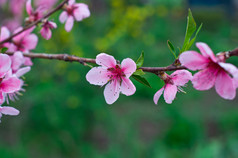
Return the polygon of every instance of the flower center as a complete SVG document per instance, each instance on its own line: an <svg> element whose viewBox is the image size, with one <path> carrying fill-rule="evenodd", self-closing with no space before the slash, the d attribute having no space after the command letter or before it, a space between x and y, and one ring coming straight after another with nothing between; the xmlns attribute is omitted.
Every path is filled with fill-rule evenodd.
<svg viewBox="0 0 238 158"><path fill-rule="evenodd" d="M110 79L111 79L118 78L116 79L120 78L121 80L121 77L125 77L125 75L123 71L119 65L117 65L113 68L109 68L107 69L110 73L111 71Z"/></svg>

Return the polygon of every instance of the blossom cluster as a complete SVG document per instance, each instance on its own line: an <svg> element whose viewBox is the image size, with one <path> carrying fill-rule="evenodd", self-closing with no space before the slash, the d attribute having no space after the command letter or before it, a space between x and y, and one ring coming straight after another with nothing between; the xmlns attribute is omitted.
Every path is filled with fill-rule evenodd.
<svg viewBox="0 0 238 158"><path fill-rule="evenodd" d="M37 26L33 25L27 29L20 27L17 28L11 32L12 28L8 23L7 25L0 28L0 42L1 42L9 38L11 39L4 43L0 45L0 49L5 49L7 53L12 53L12 56L0 53L0 120L3 114L8 115L18 115L19 111L12 107L7 106L3 106L2 107L3 103L16 100L21 91L24 91L23 86L25 85L22 76L31 70L32 63L31 58L23 56L29 53L36 48L38 41L38 36L33 32ZM43 38L47 40L51 38L52 34L51 30L57 28L56 23L51 21L44 17L46 11L52 7L58 0L49 1L41 0L37 0L36 3L37 8L35 9L33 8L31 0L27 0L25 4L26 4L26 11L29 16L25 19L26 25L30 25L37 22L41 23L41 28L40 32ZM66 21L65 27L66 31L70 32L73 26L74 20L81 21L86 18L90 16L90 12L88 6L83 3L76 3L75 0L70 0L62 7L63 11L60 16L59 19L62 23ZM14 4L15 8L11 8L12 12L16 14L21 11L18 9L22 9L21 5L24 4L25 0L19 0L20 5ZM8 2L5 0L0 0L1 7ZM13 7L12 2L9 2L10 7ZM11 38L10 34L15 35Z"/></svg>
<svg viewBox="0 0 238 158"><path fill-rule="evenodd" d="M155 93L154 98L154 103L157 104L160 97L164 92L164 98L166 103L171 104L174 99L175 99L177 92L185 92L182 88L184 86L190 81L192 82L194 88L201 91L210 89L215 86L216 91L222 98L230 100L234 99L236 95L236 90L238 87L238 69L233 65L229 63L225 63L226 57L221 53L216 56L206 43L198 43L196 44L202 54L195 51L187 51L182 53L179 58L181 65L192 71L199 70L195 75L191 75L193 74L187 70L178 70L170 75L164 72L159 72L158 75L164 82L165 84L162 88ZM96 58L96 62L99 66L91 69L86 76L87 81L91 84L101 86L106 85L104 92L104 96L107 103L110 104L114 103L118 98L120 93L127 95L127 96L135 94L136 89L134 85L129 78L132 74L137 71L136 64L133 60L128 58L123 60L121 64L117 63L113 56L108 55L104 53L100 53Z"/></svg>

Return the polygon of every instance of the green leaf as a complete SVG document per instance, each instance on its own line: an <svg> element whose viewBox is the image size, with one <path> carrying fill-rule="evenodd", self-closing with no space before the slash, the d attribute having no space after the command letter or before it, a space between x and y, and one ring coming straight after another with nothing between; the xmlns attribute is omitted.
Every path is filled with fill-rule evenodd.
<svg viewBox="0 0 238 158"><path fill-rule="evenodd" d="M137 75L140 76L145 75L145 74L142 69L140 69L136 70L133 74L133 75Z"/></svg>
<svg viewBox="0 0 238 158"><path fill-rule="evenodd" d="M176 55L176 51L172 43L168 40L167 43L168 47L173 55L174 55L175 58L177 58Z"/></svg>
<svg viewBox="0 0 238 158"><path fill-rule="evenodd" d="M144 77L136 75L132 75L132 76L135 80L148 87L151 88L151 85L149 83Z"/></svg>
<svg viewBox="0 0 238 158"><path fill-rule="evenodd" d="M198 34L200 31L203 25L204 24L201 24L198 29L194 37L189 43L186 48L187 51L191 46L192 46L196 39Z"/></svg>
<svg viewBox="0 0 238 158"><path fill-rule="evenodd" d="M1 53L5 53L8 49L9 48L4 47L1 49Z"/></svg>
<svg viewBox="0 0 238 158"><path fill-rule="evenodd" d="M143 50L140 56L136 62L137 68L139 68L143 66L144 60L144 52Z"/></svg>
<svg viewBox="0 0 238 158"><path fill-rule="evenodd" d="M186 31L185 38L182 50L182 52L187 50L186 49L187 45L189 45L189 42L192 36L196 30L196 23L193 17L191 10L189 8L188 13L187 22L187 26Z"/></svg>

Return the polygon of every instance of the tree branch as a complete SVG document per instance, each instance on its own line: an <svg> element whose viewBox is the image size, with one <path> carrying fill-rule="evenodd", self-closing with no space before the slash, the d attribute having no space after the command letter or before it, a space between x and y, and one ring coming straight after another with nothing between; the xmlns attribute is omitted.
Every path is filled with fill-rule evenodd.
<svg viewBox="0 0 238 158"><path fill-rule="evenodd" d="M63 4L65 4L70 0L65 0L59 4L56 8L49 12L44 16L40 19L30 24L25 27L20 31L12 35L4 40L0 42L0 45L5 44L3 43L9 42L16 36L29 29L38 24L42 22L42 20L46 19L47 18L59 10L65 5Z"/></svg>

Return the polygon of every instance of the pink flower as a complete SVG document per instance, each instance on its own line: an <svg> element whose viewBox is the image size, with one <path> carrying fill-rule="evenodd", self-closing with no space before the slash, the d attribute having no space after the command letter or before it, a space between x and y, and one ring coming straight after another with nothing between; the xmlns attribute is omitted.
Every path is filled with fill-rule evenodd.
<svg viewBox="0 0 238 158"><path fill-rule="evenodd" d="M79 21L81 21L86 18L90 16L90 12L87 5L83 3L75 3L75 0L69 0L68 5L66 7L65 11L62 12L59 18L60 22L63 23L66 21L65 28L66 31L69 32L70 32L73 26L74 22L74 20Z"/></svg>
<svg viewBox="0 0 238 158"><path fill-rule="evenodd" d="M20 90L21 86L21 81L15 76L7 76L7 74L10 70L11 72L11 60L9 56L5 54L0 54L0 105L4 103L5 102L5 98L7 94L12 93L13 93Z"/></svg>
<svg viewBox="0 0 238 158"><path fill-rule="evenodd" d="M2 116L2 114L6 115L10 115L14 116L19 115L20 112L16 109L15 108L6 106L2 107L0 105L0 120ZM1 119L0 121L1 123Z"/></svg>
<svg viewBox="0 0 238 158"><path fill-rule="evenodd" d="M43 17L43 13L44 11L42 7L41 6L39 7L35 10L33 10L31 2L31 0L28 0L26 3L26 10L29 16L26 20L26 21L30 23L33 22L34 22L42 18Z"/></svg>
<svg viewBox="0 0 238 158"><path fill-rule="evenodd" d="M35 49L38 42L38 38L35 34L31 34L31 33L34 29L34 27L31 28L14 37L12 41L13 44L10 46L9 51L16 52L14 51L18 51L27 52L27 51ZM14 34L22 30L23 28L21 27L17 29L14 32Z"/></svg>
<svg viewBox="0 0 238 158"><path fill-rule="evenodd" d="M121 64L122 65L118 64L117 63L113 56L108 55L104 53L102 53L96 56L96 63L101 66L92 68L87 74L86 77L87 81L91 84L103 86L103 85L107 84L104 90L104 96L107 103L108 104L113 104L119 97L120 92L128 96L132 95L135 93L136 89L134 85L129 78L136 70L136 65L134 61L132 59L128 58L123 60Z"/></svg>
<svg viewBox="0 0 238 158"><path fill-rule="evenodd" d="M46 20L44 23L40 32L43 38L46 38L44 39L49 40L51 38L52 34L51 29L53 29L57 28L57 27L56 23Z"/></svg>
<svg viewBox="0 0 238 158"><path fill-rule="evenodd" d="M225 58L221 56L215 56L213 52L206 43L197 43L196 45L199 49L201 53L202 54L200 54L195 51L188 51L181 54L179 59L180 59L181 64L189 69L194 71L196 70L200 70L199 72L194 75L192 82L195 89L200 90L208 90L214 86L215 85L216 92L222 97L222 98L231 100L235 98L236 94L236 88L233 77L237 74L237 69L234 65L227 63L225 63Z"/></svg>
<svg viewBox="0 0 238 158"><path fill-rule="evenodd" d="M164 92L164 98L166 103L171 104L174 99L175 99L177 92L177 91L181 91L184 92L181 87L182 86L184 86L188 81L192 79L192 75L189 71L185 70L178 70L176 71L170 75L168 75L165 73L162 74L161 77L164 80L165 84L160 90L156 92L153 99L155 104L157 104L159 99L163 92Z"/></svg>
<svg viewBox="0 0 238 158"><path fill-rule="evenodd" d="M1 27L0 34L0 42L6 39L10 36L10 32L7 27L3 27L5 26ZM3 47L8 47L9 45L9 43L4 43L4 44L0 46L0 48Z"/></svg>
<svg viewBox="0 0 238 158"><path fill-rule="evenodd" d="M46 9L47 9L47 10L51 8L56 4L58 0L35 0L36 7L37 6L41 6Z"/></svg>

